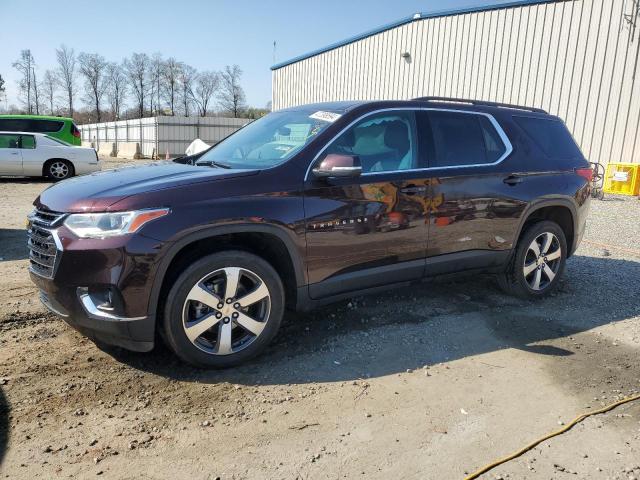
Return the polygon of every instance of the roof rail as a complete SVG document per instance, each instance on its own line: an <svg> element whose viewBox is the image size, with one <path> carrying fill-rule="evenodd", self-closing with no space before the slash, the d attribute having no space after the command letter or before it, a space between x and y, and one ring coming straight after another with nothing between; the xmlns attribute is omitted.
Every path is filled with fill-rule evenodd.
<svg viewBox="0 0 640 480"><path fill-rule="evenodd" d="M429 96L427 97L419 97L412 99L418 101L436 102L445 103L454 103L493 107L514 109L538 113L549 114L545 110L533 107L527 107L504 103L485 101L445 97Z"/></svg>

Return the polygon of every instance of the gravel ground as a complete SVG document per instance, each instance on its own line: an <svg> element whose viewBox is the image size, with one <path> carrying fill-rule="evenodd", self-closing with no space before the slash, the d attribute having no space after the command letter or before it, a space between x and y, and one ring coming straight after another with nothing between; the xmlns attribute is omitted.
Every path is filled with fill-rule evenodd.
<svg viewBox="0 0 640 480"><path fill-rule="evenodd" d="M524 302L500 294L490 277L428 283L374 297L356 298L305 315L290 315L273 345L257 360L240 368L214 372L200 371L181 364L162 347L147 355L114 350L103 351L42 309L28 278L24 250L24 218L34 197L47 186L47 182L0 180L0 388L0 475L6 478L96 478L141 479L182 478L206 479L319 478L459 478L549 432L584 411L593 410L640 390L640 302L640 203L637 199L612 197L593 202L586 236L576 255L568 263L566 276L557 294L540 302ZM586 420L571 431L486 474L483 478L538 479L640 479L640 401Z"/></svg>

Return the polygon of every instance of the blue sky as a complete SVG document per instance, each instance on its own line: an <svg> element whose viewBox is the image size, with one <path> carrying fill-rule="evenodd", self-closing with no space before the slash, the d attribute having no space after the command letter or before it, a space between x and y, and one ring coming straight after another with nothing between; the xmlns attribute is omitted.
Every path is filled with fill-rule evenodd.
<svg viewBox="0 0 640 480"><path fill-rule="evenodd" d="M218 70L228 64L239 64L244 71L243 82L249 104L261 107L271 98L271 76L270 67L273 63L273 42L277 41L276 62L282 61L415 13L461 7L504 3L508 0L325 0L314 2L286 0L268 1L229 0L210 1L124 0L55 2L35 0L0 0L0 16L3 20L0 30L0 73L6 80L9 103L15 103L17 73L11 65L22 49L31 48L41 74L56 63L54 49L62 42L80 51L100 53L111 61L119 60L133 52L160 53L165 57L172 56L201 70Z"/></svg>

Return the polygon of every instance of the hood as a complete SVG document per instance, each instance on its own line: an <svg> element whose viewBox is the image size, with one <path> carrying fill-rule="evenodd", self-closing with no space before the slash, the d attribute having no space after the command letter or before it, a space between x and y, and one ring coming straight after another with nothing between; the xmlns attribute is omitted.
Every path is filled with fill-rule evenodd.
<svg viewBox="0 0 640 480"><path fill-rule="evenodd" d="M73 178L53 185L41 193L34 203L36 207L58 212L74 212L105 211L113 204L129 196L138 195L160 190L237 177L258 174L258 170L227 169L187 165L170 162L157 162L141 165L122 167Z"/></svg>

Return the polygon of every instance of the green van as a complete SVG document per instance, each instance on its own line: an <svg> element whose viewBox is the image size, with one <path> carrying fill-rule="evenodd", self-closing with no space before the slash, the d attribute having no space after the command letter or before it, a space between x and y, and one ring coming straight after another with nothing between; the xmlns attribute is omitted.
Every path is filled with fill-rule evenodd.
<svg viewBox="0 0 640 480"><path fill-rule="evenodd" d="M28 115L0 115L0 132L20 132L43 133L73 145L81 146L81 136L79 130L71 118L50 116Z"/></svg>

